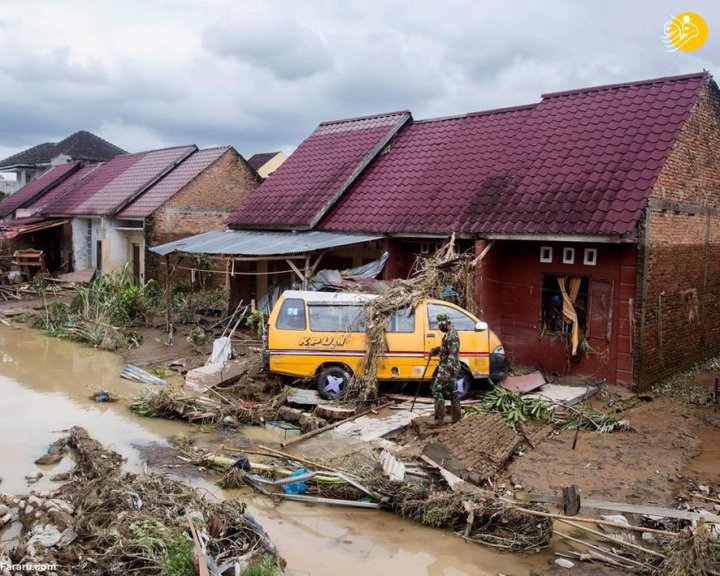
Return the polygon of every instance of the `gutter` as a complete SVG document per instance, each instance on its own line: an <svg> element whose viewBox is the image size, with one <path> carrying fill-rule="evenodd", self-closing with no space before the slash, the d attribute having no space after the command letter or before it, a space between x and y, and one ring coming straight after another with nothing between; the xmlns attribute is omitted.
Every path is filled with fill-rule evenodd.
<svg viewBox="0 0 720 576"><path fill-rule="evenodd" d="M481 234L477 238L492 240L538 241L576 243L627 244L638 244L638 239L636 235L621 236L617 235L569 234Z"/></svg>

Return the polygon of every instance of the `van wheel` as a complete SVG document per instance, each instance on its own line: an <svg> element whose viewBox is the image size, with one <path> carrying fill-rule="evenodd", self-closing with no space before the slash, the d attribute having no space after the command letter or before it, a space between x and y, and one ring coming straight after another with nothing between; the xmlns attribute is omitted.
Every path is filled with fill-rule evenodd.
<svg viewBox="0 0 720 576"><path fill-rule="evenodd" d="M342 398L345 394L352 378L352 374L344 368L339 366L330 366L322 369L316 379L316 383L319 394L325 399L336 400Z"/></svg>
<svg viewBox="0 0 720 576"><path fill-rule="evenodd" d="M471 392L472 388L473 378L471 374L467 368L462 367L459 372L457 376L457 383L456 390L457 390L459 399L462 400L468 398Z"/></svg>

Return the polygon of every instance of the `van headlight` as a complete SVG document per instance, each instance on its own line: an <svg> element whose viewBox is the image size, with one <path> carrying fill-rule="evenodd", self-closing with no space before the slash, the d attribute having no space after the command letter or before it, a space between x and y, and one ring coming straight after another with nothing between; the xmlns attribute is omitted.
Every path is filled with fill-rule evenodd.
<svg viewBox="0 0 720 576"><path fill-rule="evenodd" d="M499 345L494 348L492 353L495 354L503 355L505 354L504 347L501 345Z"/></svg>

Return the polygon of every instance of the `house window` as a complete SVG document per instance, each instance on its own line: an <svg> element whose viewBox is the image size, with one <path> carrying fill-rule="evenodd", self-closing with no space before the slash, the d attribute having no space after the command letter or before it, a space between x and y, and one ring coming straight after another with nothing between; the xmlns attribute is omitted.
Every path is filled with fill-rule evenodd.
<svg viewBox="0 0 720 576"><path fill-rule="evenodd" d="M553 257L553 248L548 246L541 246L540 251L540 263L552 263Z"/></svg>
<svg viewBox="0 0 720 576"><path fill-rule="evenodd" d="M542 333L571 335L574 323L577 322L578 332L579 337L585 334L587 323L587 318L589 287L590 283L588 277L565 276L549 274L543 275L541 321Z"/></svg>
<svg viewBox="0 0 720 576"><path fill-rule="evenodd" d="M413 307L401 309L389 315L387 319L387 331L391 333L411 333L415 331L415 311Z"/></svg>
<svg viewBox="0 0 720 576"><path fill-rule="evenodd" d="M575 249L571 247L564 247L563 250L563 264L573 264L575 257Z"/></svg>
<svg viewBox="0 0 720 576"><path fill-rule="evenodd" d="M328 332L363 332L367 326L368 318L368 310L366 306L358 305L310 304L308 307L311 331Z"/></svg>
<svg viewBox="0 0 720 576"><path fill-rule="evenodd" d="M583 265L594 266L597 264L597 248L586 248L584 251Z"/></svg>

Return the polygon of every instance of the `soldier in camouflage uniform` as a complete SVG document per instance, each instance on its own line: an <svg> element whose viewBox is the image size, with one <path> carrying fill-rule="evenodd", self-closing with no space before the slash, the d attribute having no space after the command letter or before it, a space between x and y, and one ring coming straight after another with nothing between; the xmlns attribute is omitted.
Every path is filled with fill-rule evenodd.
<svg viewBox="0 0 720 576"><path fill-rule="evenodd" d="M438 327L444 334L441 345L432 349L430 355L440 355L437 373L433 386L433 394L435 401L435 422L443 422L445 411L445 400L450 398L451 406L452 422L458 422L461 417L461 408L457 390L457 378L460 371L460 363L459 356L460 342L458 334L452 325L448 314L437 314Z"/></svg>

